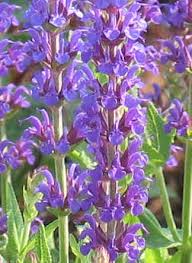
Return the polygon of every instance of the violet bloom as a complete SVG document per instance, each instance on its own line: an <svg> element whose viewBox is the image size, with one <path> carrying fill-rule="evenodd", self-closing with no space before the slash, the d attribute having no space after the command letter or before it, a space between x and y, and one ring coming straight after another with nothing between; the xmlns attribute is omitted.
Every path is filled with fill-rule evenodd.
<svg viewBox="0 0 192 263"><path fill-rule="evenodd" d="M15 5L10 5L6 3L0 3L0 33L4 33L8 31L11 26L17 26L20 24L14 15L14 11L19 7Z"/></svg>
<svg viewBox="0 0 192 263"><path fill-rule="evenodd" d="M28 128L24 131L23 137L26 138L37 138L40 143L40 150L45 154L50 154L54 152L55 146L54 134L53 127L50 120L48 115L46 111L44 110L40 110L40 111L42 115L42 121L40 121L37 117L33 116L31 116L25 120L29 121L32 125L32 126Z"/></svg>
<svg viewBox="0 0 192 263"><path fill-rule="evenodd" d="M30 140L26 140L20 139L15 143L11 143L7 150L4 154L4 157L8 165L9 165L14 169L16 169L23 165L24 162L26 162L30 165L33 165L35 161L35 157L33 154L33 152L34 142Z"/></svg>
<svg viewBox="0 0 192 263"><path fill-rule="evenodd" d="M182 104L178 99L174 99L171 104L167 118L167 122L165 126L165 131L169 133L172 129L176 129L177 134L180 136L185 136L187 135L187 131L189 127L190 118L188 113L186 111L185 112Z"/></svg>
<svg viewBox="0 0 192 263"><path fill-rule="evenodd" d="M0 119L4 118L9 113L13 111L17 110L21 108L27 108L31 105L30 104L26 98L25 95L29 95L29 92L27 88L23 86L16 87L15 85L11 84L9 84L9 85L0 89Z"/></svg>
<svg viewBox="0 0 192 263"><path fill-rule="evenodd" d="M69 181L67 198L69 207L72 212L72 213L76 213L80 211L87 211L91 208L93 204L97 199L95 193L89 183L88 176L89 178L89 171L85 170L85 171L75 164L72 164L69 170Z"/></svg>
<svg viewBox="0 0 192 263"><path fill-rule="evenodd" d="M49 106L52 106L57 104L59 100L59 95L56 90L55 84L52 72L48 69L43 70L45 71L39 71L35 72L33 80L32 95L34 99L44 103Z"/></svg>
<svg viewBox="0 0 192 263"><path fill-rule="evenodd" d="M26 18L28 22L31 26L40 26L47 21L49 16L48 11L48 2L45 0L33 0L30 7L27 11L26 14Z"/></svg>
<svg viewBox="0 0 192 263"><path fill-rule="evenodd" d="M4 214L2 208L0 208L0 235L2 235L6 233L7 231L7 219L8 219L6 214Z"/></svg>
<svg viewBox="0 0 192 263"><path fill-rule="evenodd" d="M1 76L5 76L9 73L8 72L9 69L14 67L19 72L24 72L33 61L32 57L31 56L31 52L28 53L26 49L27 43L19 42L21 41L13 42L9 40L5 39L1 41L0 42L0 74Z"/></svg>
<svg viewBox="0 0 192 263"><path fill-rule="evenodd" d="M31 225L30 234L33 235L37 233L38 232L41 225L42 223L43 225L43 220L38 217L37 217L32 221Z"/></svg>
<svg viewBox="0 0 192 263"><path fill-rule="evenodd" d="M6 140L2 141L0 143L0 174L4 173L4 171L5 173L7 169L7 165L8 165L5 158L6 151L8 146L12 144L10 141Z"/></svg>
<svg viewBox="0 0 192 263"><path fill-rule="evenodd" d="M141 253L145 246L145 241L138 232L142 230L145 232L147 232L142 224L136 224L129 226L124 226L119 222L117 223L117 227L119 230L117 238L111 237L113 238L107 238L105 233L103 231L97 224L94 217L86 215L83 219L88 223L90 227L85 228L81 233L79 239L82 240L86 240L82 246L81 244L81 251L83 255L87 255L91 249L97 249L104 248L106 252L107 252L109 256L111 261L115 261L119 253L124 253L126 252L128 256L129 262L136 263Z"/></svg>
<svg viewBox="0 0 192 263"><path fill-rule="evenodd" d="M180 154L184 152L184 149L182 147L175 145L171 145L170 151L170 155L168 161L167 159L166 164L169 168L173 168L178 166L178 161L176 157L177 157L177 154Z"/></svg>
<svg viewBox="0 0 192 263"><path fill-rule="evenodd" d="M152 86L153 90L152 92L148 92L140 95L142 97L143 101L151 100L152 102L157 103L160 101L161 95L161 90L160 86L156 83L155 82Z"/></svg>
<svg viewBox="0 0 192 263"><path fill-rule="evenodd" d="M174 63L175 68L176 72L181 73L183 73L186 69L188 66L189 62L191 59L189 56L189 51L188 53L187 48L181 37L175 37L174 39L168 40L163 41L163 48L164 50L162 52L161 61L164 65L165 64L170 61Z"/></svg>
<svg viewBox="0 0 192 263"><path fill-rule="evenodd" d="M133 183L127 190L122 199L123 199L122 203L125 207L126 208L130 209L131 214L135 216L137 216L143 213L144 211L145 204L148 202L148 193L147 189L143 187L136 184L134 185Z"/></svg>
<svg viewBox="0 0 192 263"><path fill-rule="evenodd" d="M38 211L43 211L48 207L54 208L58 208L60 209L64 208L64 196L62 192L59 184L56 179L55 180L52 174L47 168L43 167L39 169L38 169L36 173L37 174L36 176L42 175L44 178L42 182L37 186L36 191L37 192L39 192L43 194L43 196L42 200L36 203L36 207Z"/></svg>
<svg viewBox="0 0 192 263"><path fill-rule="evenodd" d="M187 20L188 16L188 2L191 0L179 0L175 2L168 4L162 4L163 15L162 18L162 22L167 23L168 25L180 28L183 27L185 21Z"/></svg>

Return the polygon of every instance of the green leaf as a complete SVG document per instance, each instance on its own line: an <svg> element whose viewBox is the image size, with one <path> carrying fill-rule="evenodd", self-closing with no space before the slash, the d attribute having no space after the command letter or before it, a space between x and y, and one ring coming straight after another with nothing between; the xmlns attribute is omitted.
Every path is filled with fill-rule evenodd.
<svg viewBox="0 0 192 263"><path fill-rule="evenodd" d="M70 234L70 246L73 253L76 257L76 259L79 259L81 263L89 263L91 261L89 255L87 256L83 256L80 251L80 247L77 241L76 240L75 236L72 234Z"/></svg>
<svg viewBox="0 0 192 263"><path fill-rule="evenodd" d="M164 121L160 114L158 112L154 105L150 102L147 109L147 124L146 135L146 139L143 146L143 149L147 154L149 158L150 162L148 169L151 170L152 166L156 167L153 169L156 169L158 165L159 167L165 164L169 156L171 143L174 137L175 133L176 132L168 133L170 134L165 133L164 128Z"/></svg>
<svg viewBox="0 0 192 263"><path fill-rule="evenodd" d="M36 202L39 201L42 195L41 193L33 193L29 190L23 189L23 193L24 203L25 204L23 213L25 222L32 222L38 214L38 212L35 206Z"/></svg>
<svg viewBox="0 0 192 263"><path fill-rule="evenodd" d="M12 214L11 216L13 216L13 220L14 220L18 235L20 235L21 231L23 227L23 220L21 212L15 195L13 188L11 184L8 184L7 199L6 197L7 203L7 207L6 209L9 214L10 210Z"/></svg>
<svg viewBox="0 0 192 263"><path fill-rule="evenodd" d="M85 257L81 254L79 245L76 240L76 239L73 234L70 234L70 246L73 253L76 257L81 259L81 258Z"/></svg>
<svg viewBox="0 0 192 263"><path fill-rule="evenodd" d="M28 242L28 243L21 253L20 256L21 258L25 257L25 256L28 252L33 250L35 247L36 242L36 238L38 238L38 233L37 233L32 236L32 237ZM55 220L45 227L45 232L47 240L48 239L56 229L58 226L58 220Z"/></svg>
<svg viewBox="0 0 192 263"><path fill-rule="evenodd" d="M144 224L149 233L150 234L146 235L146 243L148 248L167 248L176 247L180 245L182 245L178 242L175 242L172 238L172 236L169 230L164 228L161 228L161 226L158 221L152 213L147 209L146 208L143 214L139 216L140 221Z"/></svg>
<svg viewBox="0 0 192 263"><path fill-rule="evenodd" d="M181 255L182 255L181 251L177 251L172 257L165 261L165 263L180 263L181 261Z"/></svg>
<svg viewBox="0 0 192 263"><path fill-rule="evenodd" d="M16 262L18 256L19 250L19 241L17 229L15 220L14 215L14 214L11 210L8 214L8 224L7 222L8 228L8 242L6 248L6 259L10 260L14 260Z"/></svg>
<svg viewBox="0 0 192 263"><path fill-rule="evenodd" d="M66 216L70 214L70 210L68 209L63 210L56 208L48 207L47 210L51 213L57 217L60 216Z"/></svg>
<svg viewBox="0 0 192 263"><path fill-rule="evenodd" d="M147 248L144 253L144 261L142 262L147 263L151 262L154 263L161 263L165 262L166 258L168 257L168 253L166 249L151 249Z"/></svg>
<svg viewBox="0 0 192 263"><path fill-rule="evenodd" d="M67 154L68 157L73 161L77 163L83 168L90 169L94 169L96 165L96 163L93 158L93 157L89 152L88 154L87 148L87 144L85 142L81 142L83 143L78 144L74 149Z"/></svg>
<svg viewBox="0 0 192 263"><path fill-rule="evenodd" d="M127 262L127 253L126 255L125 253L121 255L117 258L116 263L123 263Z"/></svg>
<svg viewBox="0 0 192 263"><path fill-rule="evenodd" d="M41 225L37 235L35 245L36 243L36 248L40 263L51 263L52 261L50 251L47 242L46 234L44 225L42 223Z"/></svg>
<svg viewBox="0 0 192 263"><path fill-rule="evenodd" d="M134 216L129 213L128 213L124 216L123 220L125 224L131 225L137 223L141 222L140 221L138 217Z"/></svg>

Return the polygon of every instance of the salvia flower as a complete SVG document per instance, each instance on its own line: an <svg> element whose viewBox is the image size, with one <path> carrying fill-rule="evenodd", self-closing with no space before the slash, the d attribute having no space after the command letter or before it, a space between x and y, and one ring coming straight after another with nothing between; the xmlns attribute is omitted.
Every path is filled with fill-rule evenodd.
<svg viewBox="0 0 192 263"><path fill-rule="evenodd" d="M27 162L29 165L33 165L35 161L35 157L33 154L34 141L21 139L14 143L10 143L10 144L7 150L4 154L4 158L9 165L14 169L16 169L23 165L23 163Z"/></svg>
<svg viewBox="0 0 192 263"><path fill-rule="evenodd" d="M88 223L90 227L85 228L81 233L79 239L81 240L85 240L83 245L81 245L81 251L83 255L87 255L91 249L98 249L103 247L107 252L109 256L111 261L115 261L119 253L124 253L126 252L128 256L129 262L136 263L138 258L145 246L145 242L144 238L140 236L141 235L137 233L141 230L147 232L142 224L136 224L129 226L123 226L122 223L117 222L119 231L118 233L118 237L107 238L106 235L101 228L97 224L94 217L88 216L86 215L83 219Z"/></svg>
<svg viewBox="0 0 192 263"><path fill-rule="evenodd" d="M0 235L2 235L6 233L7 231L7 220L8 218L6 214L4 213L2 208L0 208Z"/></svg>
<svg viewBox="0 0 192 263"><path fill-rule="evenodd" d="M41 201L36 203L36 207L38 211L43 211L48 207L54 208L58 208L62 209L64 206L64 196L61 190L60 185L57 181L53 176L51 172L45 167L42 167L41 169L40 167L36 173L36 176L40 176L41 175L44 177L41 183L37 186L36 191L37 192L39 192L43 194L43 197Z"/></svg>
<svg viewBox="0 0 192 263"><path fill-rule="evenodd" d="M9 86L1 87L0 90L0 119L4 118L7 114L17 110L20 109L28 108L30 105L26 97L26 95L29 95L29 91L26 87L22 86L16 87L15 85L11 84L7 85Z"/></svg>
<svg viewBox="0 0 192 263"><path fill-rule="evenodd" d="M0 173L4 173L7 169L7 164L5 158L5 153L7 149L7 148L11 143L10 141L6 140L2 141L0 143Z"/></svg>
<svg viewBox="0 0 192 263"><path fill-rule="evenodd" d="M32 235L36 234L39 230L41 224L43 224L43 220L41 218L37 217L32 221L31 225L30 234Z"/></svg>
<svg viewBox="0 0 192 263"><path fill-rule="evenodd" d="M31 26L40 26L48 20L48 15L49 17L48 10L48 2L45 0L33 0L29 9L27 10L26 15L26 19Z"/></svg>
<svg viewBox="0 0 192 263"><path fill-rule="evenodd" d="M17 26L19 25L19 21L17 19L14 15L15 10L20 7L14 5L10 5L4 2L2 3L0 3L0 33L4 33L8 31L11 26Z"/></svg>
<svg viewBox="0 0 192 263"><path fill-rule="evenodd" d="M175 68L176 72L181 73L183 73L189 65L190 60L189 53L185 44L181 37L175 37L175 38L171 40L167 40L163 41L163 49L161 58L161 62L164 64L165 64L170 61L174 63Z"/></svg>
<svg viewBox="0 0 192 263"><path fill-rule="evenodd" d="M162 6L163 11L162 22L169 24L168 25L180 28L183 27L184 23L188 18L188 2L190 2L190 0L179 0L175 2L174 3L164 4Z"/></svg>
<svg viewBox="0 0 192 263"><path fill-rule="evenodd" d="M166 132L170 132L174 129L176 129L177 134L180 136L185 136L187 135L187 131L189 127L190 119L189 115L186 111L185 112L182 104L178 99L174 99L171 104L167 118L167 122L165 126L165 130Z"/></svg>
<svg viewBox="0 0 192 263"><path fill-rule="evenodd" d="M34 139L32 138L37 138L40 143L40 150L45 154L50 154L54 151L55 145L54 134L53 127L49 118L48 113L44 110L40 110L40 111L42 115L42 121L40 121L37 117L33 116L28 117L30 118L25 119L33 125L24 131L23 137L25 138L29 138Z"/></svg>

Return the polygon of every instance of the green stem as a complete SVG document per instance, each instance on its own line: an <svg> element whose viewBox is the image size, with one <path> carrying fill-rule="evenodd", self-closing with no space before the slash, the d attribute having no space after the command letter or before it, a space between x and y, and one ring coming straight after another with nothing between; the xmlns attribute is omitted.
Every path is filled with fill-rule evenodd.
<svg viewBox="0 0 192 263"><path fill-rule="evenodd" d="M23 230L21 242L21 252L22 250L26 245L28 243L30 232L31 226L31 222L27 222L29 223L26 223L24 228Z"/></svg>
<svg viewBox="0 0 192 263"><path fill-rule="evenodd" d="M183 201L182 220L183 240L182 257L181 262L184 263L190 263L192 262L192 258L191 247L188 247L189 237L190 237L192 233L191 229L192 225L192 142L191 140L187 140L186 144L185 157L184 175L183 194ZM188 90L188 111L191 116L192 114L192 89L191 76L188 77L190 77L189 81Z"/></svg>
<svg viewBox="0 0 192 263"><path fill-rule="evenodd" d="M6 204L7 188L8 184L11 180L9 170L8 170L3 174L1 176L1 205L3 209L4 212L6 212L6 206L7 208ZM1 141L6 139L6 130L5 121L1 121L3 122L0 122L0 139Z"/></svg>
<svg viewBox="0 0 192 263"><path fill-rule="evenodd" d="M69 261L69 235L68 220L68 216L60 216L58 217L59 223L59 247L60 263L68 263ZM65 156L63 156L59 154L55 154L55 170L57 179L60 183L62 191L64 195L65 198L67 194L67 177L65 163ZM63 123L62 106L59 107L55 108L54 108L52 112L53 122L56 139L60 138L63 134Z"/></svg>
<svg viewBox="0 0 192 263"><path fill-rule="evenodd" d="M183 196L183 208L182 219L183 239L183 243L187 243L186 242L191 235L192 219L192 143L188 141L186 145L185 160L185 170L184 177Z"/></svg>
<svg viewBox="0 0 192 263"><path fill-rule="evenodd" d="M68 216L61 215L63 216L58 216L59 226L59 263L69 263L69 235ZM56 53L60 50L60 34L55 32L50 32L50 40L52 60L52 70L55 82L56 89L59 95L62 88L62 78L63 70L61 70L57 67L57 63L55 61L55 57ZM67 195L67 176L65 164L65 156L59 155L61 154L56 153L54 157L55 167L55 171L57 179L60 183L61 189L64 195L65 199ZM63 126L64 128L64 119L62 109L63 111L63 105L59 105L56 107L52 108L52 116L55 136L55 140L58 141L62 136L64 131ZM56 10L57 4L57 0L49 1L49 5L50 11L53 15L58 11Z"/></svg>
<svg viewBox="0 0 192 263"><path fill-rule="evenodd" d="M23 263L25 258L25 255L22 255L23 250L27 244L29 239L30 232L31 226L31 222L28 222L27 224L27 221L23 230L21 238L21 242L20 246L21 256L19 258L17 263Z"/></svg>
<svg viewBox="0 0 192 263"><path fill-rule="evenodd" d="M167 192L166 185L164 177L162 168L158 168L157 171L156 175L158 183L160 190L160 194L162 202L163 209L166 221L168 226L175 241L179 241L180 239L178 234L177 231L173 216L172 211L169 200L169 197Z"/></svg>

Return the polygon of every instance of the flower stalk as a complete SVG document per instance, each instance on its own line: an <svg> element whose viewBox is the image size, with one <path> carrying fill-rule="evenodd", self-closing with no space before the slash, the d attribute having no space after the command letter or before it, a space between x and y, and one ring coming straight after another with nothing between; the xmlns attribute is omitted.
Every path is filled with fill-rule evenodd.
<svg viewBox="0 0 192 263"><path fill-rule="evenodd" d="M59 222L59 247L60 259L60 263L68 263L69 261L69 256L68 252L69 248L69 242L68 221L68 217L66 216L61 216L61 214L58 218ZM65 163L65 156L59 155L60 154L55 154L55 170L57 179L60 183L61 188L64 195L64 197L66 197L67 191L67 177ZM54 131L55 129L55 134L58 138L62 136L63 132L63 126L62 107L60 106L61 107L54 108L52 112Z"/></svg>
<svg viewBox="0 0 192 263"><path fill-rule="evenodd" d="M69 263L69 233L68 220L68 216L64 215L58 215L59 227L59 263ZM59 51L60 47L60 41L59 39L60 35L56 33L50 33L51 42L52 60L52 67L53 73L56 89L59 94L62 86L62 70L58 71L55 65L55 54ZM56 177L60 184L64 197L65 198L67 194L67 177L65 163L65 156L60 154L56 153L54 157ZM60 103L52 109L52 118L55 136L55 139L58 140L62 137L64 130L63 107ZM52 14L56 12L57 1L51 1L50 4L50 9Z"/></svg>
<svg viewBox="0 0 192 263"><path fill-rule="evenodd" d="M164 177L162 168L158 168L156 175L158 183L160 190L160 194L162 202L163 208L164 213L167 224L175 241L179 241L179 236L177 232L176 225L174 221L174 220L171 207L169 200L168 192L167 191Z"/></svg>
<svg viewBox="0 0 192 263"><path fill-rule="evenodd" d="M183 240L183 250L181 263L187 263L191 262L192 258L192 253L185 248L189 247L187 245L192 232L191 227L192 229L192 153L192 141L187 139L186 143L185 158L184 175L183 196L183 203L182 220ZM192 88L191 81L189 81L188 92L188 112L191 116L192 112L192 108L191 106L192 104Z"/></svg>
<svg viewBox="0 0 192 263"><path fill-rule="evenodd" d="M4 211L6 212L6 207L7 207L6 203L7 193L7 187L9 182L11 181L10 176L9 170L6 171L6 172L1 175L1 205ZM6 138L6 130L5 121L3 120L0 125L0 137L1 141L5 140Z"/></svg>

